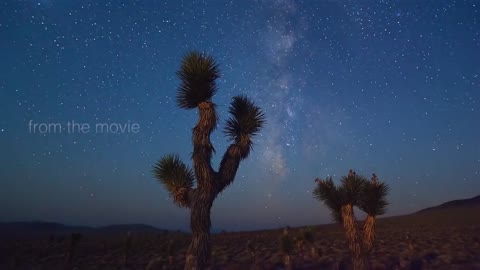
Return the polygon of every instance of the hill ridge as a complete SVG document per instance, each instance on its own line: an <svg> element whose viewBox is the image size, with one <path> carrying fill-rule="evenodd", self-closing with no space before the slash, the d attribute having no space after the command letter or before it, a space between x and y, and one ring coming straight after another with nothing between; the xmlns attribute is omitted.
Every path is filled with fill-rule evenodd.
<svg viewBox="0 0 480 270"><path fill-rule="evenodd" d="M475 207L480 206L480 195L478 195L471 198L465 199L460 199L448 201L444 203L434 206L422 209L412 214L424 213L426 212L439 210L441 209L454 208Z"/></svg>

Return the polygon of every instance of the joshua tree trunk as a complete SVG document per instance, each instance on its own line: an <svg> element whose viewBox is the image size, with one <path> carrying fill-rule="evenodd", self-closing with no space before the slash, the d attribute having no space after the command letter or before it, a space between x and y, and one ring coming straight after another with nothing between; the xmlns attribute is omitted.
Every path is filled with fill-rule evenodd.
<svg viewBox="0 0 480 270"><path fill-rule="evenodd" d="M211 224L210 217L210 213L213 202L213 198L211 199L207 196L201 196L206 194L201 194L193 203L191 207L191 221L192 239L187 252L185 270L201 270L206 268L208 260L210 256L210 228Z"/></svg>
<svg viewBox="0 0 480 270"><path fill-rule="evenodd" d="M374 216L368 215L364 223L363 230L364 235L363 242L366 253L370 252L373 246L373 243L375 239L375 231L376 219Z"/></svg>
<svg viewBox="0 0 480 270"><path fill-rule="evenodd" d="M353 211L353 205L348 204L343 206L342 207L342 219L344 228L346 232L346 236L350 249L354 255L353 260L354 270L361 270L366 269L366 263L363 256L361 246L360 239L359 241L357 226Z"/></svg>

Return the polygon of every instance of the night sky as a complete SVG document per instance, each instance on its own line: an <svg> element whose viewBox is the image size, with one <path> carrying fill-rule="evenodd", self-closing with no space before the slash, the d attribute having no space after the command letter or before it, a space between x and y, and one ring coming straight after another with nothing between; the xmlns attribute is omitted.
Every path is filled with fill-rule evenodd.
<svg viewBox="0 0 480 270"><path fill-rule="evenodd" d="M217 152L212 162L216 169L228 143L222 132L231 98L238 94L247 94L264 110L268 124L256 138L253 153L240 167L234 182L214 203L212 211L213 230L243 230L330 223L329 209L311 197L315 178L330 175L337 179L351 168L366 176L374 172L391 187L389 215L405 214L453 199L472 197L480 193L480 4L476 1L342 1L338 0L306 1L281 0L261 1L61 1L57 0L6 1L0 5L0 221L46 220L78 225L102 225L118 223L143 223L169 229L189 229L189 211L176 207L151 172L153 164L166 153L177 153L190 165L191 130L197 119L197 112L178 109L175 98L179 81L175 74L182 58L191 49L213 54L220 66L219 91L213 100L218 106L220 126L211 137ZM98 133L95 128L97 123L136 126L137 130ZM67 132L68 121L90 126L90 130ZM41 123L61 125L60 132L39 130Z"/></svg>

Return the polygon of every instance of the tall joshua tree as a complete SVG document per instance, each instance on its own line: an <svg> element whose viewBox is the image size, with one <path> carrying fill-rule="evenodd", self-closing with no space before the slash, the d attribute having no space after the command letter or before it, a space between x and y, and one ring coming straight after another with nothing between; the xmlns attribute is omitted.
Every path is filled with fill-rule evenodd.
<svg viewBox="0 0 480 270"><path fill-rule="evenodd" d="M389 186L382 182L379 182L377 176L373 172L371 180L364 183L364 190L362 194L362 198L358 206L361 210L367 214L366 218L363 225L363 231L364 235L363 239L363 243L366 253L370 253L375 238L375 234L376 216L385 214L388 203L386 200L386 195L388 194Z"/></svg>
<svg viewBox="0 0 480 270"><path fill-rule="evenodd" d="M216 80L220 77L218 65L212 57L199 52L191 52L184 57L177 75L181 81L177 93L177 104L180 108L188 110L197 108L199 116L198 121L192 131L193 152L191 157L193 162L193 170L181 161L177 155L166 155L154 165L154 175L172 195L174 203L181 207L189 208L191 213L191 221L192 239L187 251L185 269L204 269L210 256L210 213L213 202L220 192L233 182L238 168L241 161L248 157L253 145L252 139L260 130L266 121L261 109L245 96L234 96L229 109L230 117L226 122L224 132L231 142L223 156L218 171L213 170L211 163L211 157L215 151L210 139L210 134L216 129L218 117L216 111L216 105L211 101L217 90ZM196 187L193 186L196 179Z"/></svg>
<svg viewBox="0 0 480 270"><path fill-rule="evenodd" d="M365 269L367 266L365 255L370 251L373 244L375 225L375 216L384 213L387 204L385 198L389 188L383 183L378 183L376 176L370 183L363 177L350 170L347 176L342 177L340 186L336 186L331 177L324 180L316 178L317 186L313 193L314 197L319 200L324 202L327 207L331 210L332 216L335 221L343 224L350 250L353 254L354 269ZM365 221L363 230L364 234L363 241L362 240L353 209L354 205L367 213L367 217Z"/></svg>

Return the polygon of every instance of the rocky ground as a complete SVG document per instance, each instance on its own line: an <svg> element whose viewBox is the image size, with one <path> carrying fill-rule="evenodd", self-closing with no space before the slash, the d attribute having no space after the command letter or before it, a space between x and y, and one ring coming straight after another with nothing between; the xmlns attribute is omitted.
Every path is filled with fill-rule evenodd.
<svg viewBox="0 0 480 270"><path fill-rule="evenodd" d="M70 247L70 236L60 234L37 236L8 237L0 242L0 269L99 269L183 269L184 255L189 239L188 234L171 233L132 233L129 245L125 233L98 234L100 233L83 234L75 247ZM480 223L470 220L451 219L438 213L436 218L429 217L421 218L404 217L380 220L377 227L377 241L368 261L373 269L480 269ZM279 245L281 230L216 234L213 237L212 263L216 269L283 269L283 258L280 252ZM323 225L312 227L315 233L315 251L312 255L310 246L304 246L303 251L296 245L292 255L294 269L349 269L351 257L347 248L342 229L339 225ZM301 229L295 227L289 231L292 238L299 237ZM255 259L247 246L249 239L254 247ZM174 243L169 252L169 242ZM71 261L68 267L69 252Z"/></svg>

